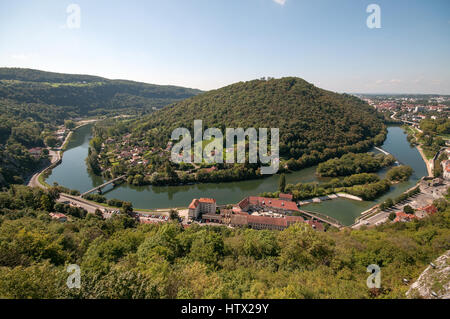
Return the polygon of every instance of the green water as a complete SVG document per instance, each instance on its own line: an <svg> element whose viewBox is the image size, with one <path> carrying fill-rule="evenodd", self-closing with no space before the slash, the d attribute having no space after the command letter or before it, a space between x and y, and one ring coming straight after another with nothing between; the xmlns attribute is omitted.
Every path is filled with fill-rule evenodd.
<svg viewBox="0 0 450 319"><path fill-rule="evenodd" d="M236 203L247 196L269 191L276 191L278 186L279 174L263 179L224 183L214 183L179 186L138 186L122 185L113 189L109 185L105 190L105 195L108 199L115 198L131 201L135 208L149 208L187 207L193 198L206 197L215 198L218 204ZM91 125L87 125L78 129L73 135L64 154L62 164L55 168L47 180L49 184L56 182L61 185L84 192L103 183L103 178L90 174L87 170L85 162L88 152L89 140L91 136ZM380 198L377 202L381 201L388 197L394 197L411 187L423 176L427 174L426 167L418 151L410 146L403 131L400 127L392 126L388 128L388 136L382 148L394 155L403 164L409 165L414 169L414 173L409 181L394 186L388 194ZM355 218L363 211L373 206L374 202L360 202L343 199L339 199L305 206L307 210L320 212L336 218L346 225L352 224ZM315 175L316 166L286 175L287 183L309 182L319 180ZM379 175L383 175L386 171L381 171Z"/></svg>

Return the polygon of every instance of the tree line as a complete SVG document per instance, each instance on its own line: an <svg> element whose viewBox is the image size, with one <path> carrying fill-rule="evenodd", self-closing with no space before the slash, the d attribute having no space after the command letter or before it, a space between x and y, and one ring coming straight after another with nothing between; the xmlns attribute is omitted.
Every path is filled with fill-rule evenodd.
<svg viewBox="0 0 450 319"><path fill-rule="evenodd" d="M442 206L438 214L419 221L383 225L369 229L320 232L303 223L294 225L283 231L274 231L201 226L193 225L185 229L175 221L157 225L139 224L128 215L117 215L105 220L94 214L72 214L66 223L51 220L48 213L62 208L57 204L52 207L40 201L45 191L15 185L8 192L0 192L0 298L245 298L404 298L408 287L404 285L403 278L414 281L430 262L450 248L449 208ZM366 266L377 263L384 271L381 289L369 289L366 284L367 275ZM68 274L66 269L69 264L78 264L81 269L81 289L69 289L66 284Z"/></svg>

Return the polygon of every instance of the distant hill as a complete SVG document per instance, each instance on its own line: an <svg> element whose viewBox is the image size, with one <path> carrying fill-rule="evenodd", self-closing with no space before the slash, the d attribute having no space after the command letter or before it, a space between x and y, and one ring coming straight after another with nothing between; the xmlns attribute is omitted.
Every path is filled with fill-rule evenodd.
<svg viewBox="0 0 450 319"><path fill-rule="evenodd" d="M21 183L23 179L40 165L42 161L34 158L27 150L33 147L43 147L45 138L52 135L58 125L63 124L65 119L88 116L130 114L143 114L152 112L154 108L159 108L192 96L202 92L198 90L172 86L164 86L121 80L111 80L95 76L53 73L30 69L10 68L0 68L0 186L7 185L11 183Z"/></svg>
<svg viewBox="0 0 450 319"><path fill-rule="evenodd" d="M195 119L202 119L204 127L218 127L224 132L225 127L241 128L255 127L280 128L280 154L285 157L298 159L303 156L308 163L300 163L301 165L316 162L351 151L360 151L372 145L381 143L385 137L385 128L381 117L374 108L358 98L347 94L339 94L321 89L299 78L288 77L280 79L258 80L236 83L217 90L213 90L170 105L151 115L129 125L131 130L141 130L143 135L150 131L145 139L154 145L165 146L173 129L179 127L192 128Z"/></svg>
<svg viewBox="0 0 450 319"><path fill-rule="evenodd" d="M82 116L86 115L103 114L116 110L125 111L149 111L154 107L159 108L177 101L199 94L200 90L171 86L158 85L122 80L112 80L96 76L54 73L30 69L12 68L0 68L0 99L6 99L21 103L33 103L51 105L64 108L73 114Z"/></svg>

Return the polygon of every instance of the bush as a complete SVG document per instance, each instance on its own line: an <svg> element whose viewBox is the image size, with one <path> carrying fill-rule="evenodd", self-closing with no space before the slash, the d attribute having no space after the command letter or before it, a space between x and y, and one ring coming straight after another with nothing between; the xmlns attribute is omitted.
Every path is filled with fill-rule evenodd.
<svg viewBox="0 0 450 319"><path fill-rule="evenodd" d="M94 201L98 203L106 203L107 201L107 199L103 196L99 194L87 194L83 196L85 197L84 198L88 200Z"/></svg>
<svg viewBox="0 0 450 319"><path fill-rule="evenodd" d="M396 218L396 214L393 212L390 213L388 218L390 218L388 219L392 221Z"/></svg>
<svg viewBox="0 0 450 319"><path fill-rule="evenodd" d="M390 180L391 181L404 181L408 180L410 176L411 176L413 171L411 167L402 165L393 168L389 170L386 176L386 178Z"/></svg>
<svg viewBox="0 0 450 319"><path fill-rule="evenodd" d="M122 207L123 203L123 201L118 199L111 199L107 201L107 204L110 206L118 207Z"/></svg>

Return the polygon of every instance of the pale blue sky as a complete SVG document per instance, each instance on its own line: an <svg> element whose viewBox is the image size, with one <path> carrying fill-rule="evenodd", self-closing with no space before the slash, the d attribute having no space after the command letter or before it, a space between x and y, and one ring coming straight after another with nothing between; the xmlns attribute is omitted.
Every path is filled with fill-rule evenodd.
<svg viewBox="0 0 450 319"><path fill-rule="evenodd" d="M298 76L323 88L339 92L434 93L450 94L450 0L284 0L162 0L156 1L50 0L44 1L0 0L0 66L27 67L59 72L92 74L113 78L120 78L159 84L172 84L208 90L221 87L238 81L249 80L265 76ZM72 30L66 26L66 8L73 2L81 7L81 28ZM366 8L371 2L381 6L381 29L368 29Z"/></svg>

